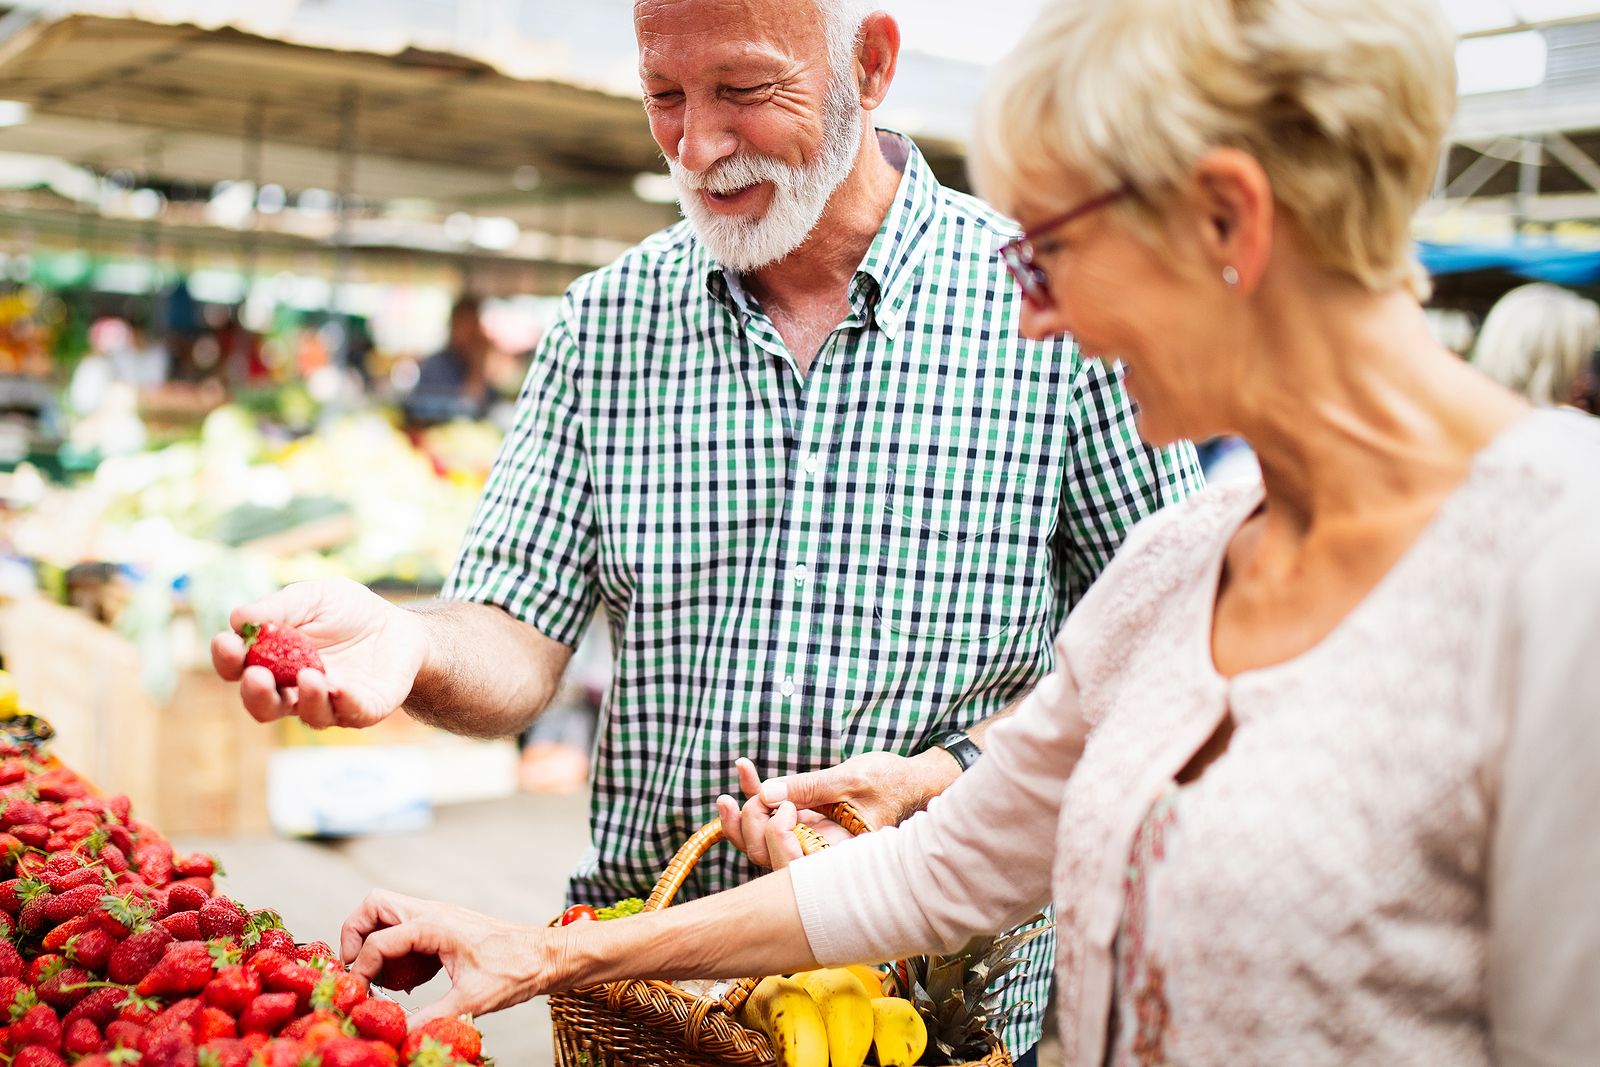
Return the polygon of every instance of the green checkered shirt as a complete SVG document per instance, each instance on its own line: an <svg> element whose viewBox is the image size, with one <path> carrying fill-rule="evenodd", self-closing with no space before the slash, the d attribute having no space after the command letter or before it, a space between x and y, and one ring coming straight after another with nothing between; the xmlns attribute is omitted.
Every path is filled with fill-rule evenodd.
<svg viewBox="0 0 1600 1067"><path fill-rule="evenodd" d="M1200 484L1192 449L1149 450L1138 441L1127 396L1101 363L1081 360L1070 342L1030 343L1019 336L1020 295L996 255L1015 227L976 200L940 187L915 148L902 141L908 156L897 195L849 290L851 309L803 377L770 319L680 222L574 284L540 350L445 595L499 606L552 638L575 646L597 604L604 606L615 651L615 673L599 729L592 800L593 848L572 878L571 899L598 904L648 892L678 846L713 815L717 794L738 791L733 759L748 754L764 776L820 769L877 749L914 755L940 730L968 727L1000 712L1052 667L1052 636L1135 522ZM759 872L727 846L703 859L684 888L686 898L740 884ZM1049 985L1051 938L1035 941L1030 1008L1006 1036L1013 1049L1032 1047Z"/></svg>

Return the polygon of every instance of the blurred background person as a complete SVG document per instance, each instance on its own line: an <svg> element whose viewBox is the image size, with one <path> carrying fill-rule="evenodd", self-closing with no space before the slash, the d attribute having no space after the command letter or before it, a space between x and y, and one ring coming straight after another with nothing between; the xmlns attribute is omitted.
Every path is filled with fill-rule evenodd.
<svg viewBox="0 0 1600 1067"><path fill-rule="evenodd" d="M490 381L489 372L494 346L483 326L481 302L476 296L466 295L458 299L451 310L448 342L445 348L422 362L417 383L405 402L406 419L414 425L446 422L458 419L480 419L487 415L496 397Z"/></svg>
<svg viewBox="0 0 1600 1067"><path fill-rule="evenodd" d="M1540 406L1577 405L1590 383L1589 373L1600 341L1600 305L1558 286L1538 283L1521 286L1504 295L1488 313L1474 349L1473 361L1485 374Z"/></svg>

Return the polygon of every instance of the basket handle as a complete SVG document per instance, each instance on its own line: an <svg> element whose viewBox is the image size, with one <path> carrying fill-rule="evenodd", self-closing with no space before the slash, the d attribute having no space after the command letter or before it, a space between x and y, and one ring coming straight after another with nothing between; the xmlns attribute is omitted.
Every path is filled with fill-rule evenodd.
<svg viewBox="0 0 1600 1067"><path fill-rule="evenodd" d="M694 834L681 846L668 865L644 906L644 911L655 911L669 906L692 870L709 850L725 838L720 819L713 819ZM823 806L819 809L855 837L872 829L858 810L846 801ZM826 842L808 826L797 825L795 831L801 842L804 853L808 855L826 846Z"/></svg>

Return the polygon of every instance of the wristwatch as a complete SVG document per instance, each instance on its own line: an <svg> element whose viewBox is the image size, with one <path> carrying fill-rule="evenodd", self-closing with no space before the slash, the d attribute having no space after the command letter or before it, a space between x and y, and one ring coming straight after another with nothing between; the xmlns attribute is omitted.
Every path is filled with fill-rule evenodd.
<svg viewBox="0 0 1600 1067"><path fill-rule="evenodd" d="M964 731L952 730L935 736L930 743L930 747L942 748L954 758L963 772L973 766L982 755L982 751Z"/></svg>

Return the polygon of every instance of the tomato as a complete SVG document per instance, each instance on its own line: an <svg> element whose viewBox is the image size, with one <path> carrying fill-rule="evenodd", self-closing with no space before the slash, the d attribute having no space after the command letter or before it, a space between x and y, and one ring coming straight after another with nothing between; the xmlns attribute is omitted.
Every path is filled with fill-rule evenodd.
<svg viewBox="0 0 1600 1067"><path fill-rule="evenodd" d="M579 904L568 908L564 913L561 919L561 925L566 925L581 921L597 921L597 914L592 906Z"/></svg>

